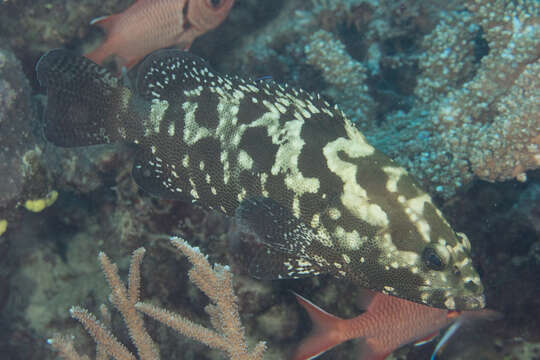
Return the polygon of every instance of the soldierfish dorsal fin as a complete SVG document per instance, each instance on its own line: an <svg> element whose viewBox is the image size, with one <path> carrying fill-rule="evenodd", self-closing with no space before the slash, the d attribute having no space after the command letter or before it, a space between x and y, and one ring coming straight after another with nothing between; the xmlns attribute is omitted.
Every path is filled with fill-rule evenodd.
<svg viewBox="0 0 540 360"><path fill-rule="evenodd" d="M326 351L338 345L345 340L339 327L343 320L327 312L298 294L293 292L298 302L307 312L313 324L312 331L299 345L292 356L291 360L303 360L314 359Z"/></svg>

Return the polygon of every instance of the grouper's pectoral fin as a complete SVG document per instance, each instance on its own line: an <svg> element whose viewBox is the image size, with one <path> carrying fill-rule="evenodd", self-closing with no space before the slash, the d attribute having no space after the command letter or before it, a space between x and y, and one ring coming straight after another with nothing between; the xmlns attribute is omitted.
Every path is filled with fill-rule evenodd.
<svg viewBox="0 0 540 360"><path fill-rule="evenodd" d="M135 159L132 171L132 175L136 183L145 191L154 196L166 199L176 200L180 200L188 202L192 202L192 197L189 197L190 185L184 177L177 176L173 169L169 168L169 164L163 162L159 157L152 154L144 149L139 149Z"/></svg>
<svg viewBox="0 0 540 360"><path fill-rule="evenodd" d="M322 245L312 229L293 216L289 210L270 198L260 197L253 197L242 201L236 212L236 223L242 230L255 236L257 241L263 245L250 262L249 269L252 276L264 279L273 279L296 278L318 275L327 272L325 268L327 262L321 257L314 258L311 254L320 253L317 248Z"/></svg>
<svg viewBox="0 0 540 360"><path fill-rule="evenodd" d="M293 279L311 276L315 276L322 273L321 269L317 265L313 265L310 260L305 260L294 255L285 253L274 249L266 245L256 253L249 263L248 271L251 276L255 278L264 280L287 279Z"/></svg>

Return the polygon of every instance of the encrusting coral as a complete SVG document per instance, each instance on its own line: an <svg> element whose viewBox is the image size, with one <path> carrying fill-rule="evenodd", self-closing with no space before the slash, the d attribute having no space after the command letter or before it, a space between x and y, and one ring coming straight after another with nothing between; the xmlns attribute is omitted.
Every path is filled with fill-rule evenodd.
<svg viewBox="0 0 540 360"><path fill-rule="evenodd" d="M120 279L117 268L103 252L98 257L111 290L110 301L120 312L129 331L130 336L137 350L138 358L121 343L116 338L106 326L84 308L75 306L70 309L71 316L80 322L97 343L96 359L107 359L111 357L117 360L151 360L160 359L158 348L145 329L141 312L159 321L175 330L179 333L226 353L230 360L261 360L266 348L265 342L260 342L249 352L243 326L240 321L236 296L232 284L232 275L228 267L216 264L212 267L204 255L196 248L191 247L188 243L177 237L173 237L170 242L187 257L194 267L189 271L189 279L208 296L212 303L205 308L215 329L210 329L190 321L182 316L147 303L139 303L140 279L140 268L145 252L144 247L134 251L130 265L127 289ZM69 338L62 336L57 336L47 341L67 360L81 360L90 358L78 354Z"/></svg>
<svg viewBox="0 0 540 360"><path fill-rule="evenodd" d="M277 76L326 95L340 106L373 145L407 168L429 192L442 198L451 198L460 188L476 179L500 181L514 178L521 181L526 180L526 171L538 168L540 161L540 79L539 74L540 40L540 4L534 0L473 0L440 2L343 0L339 1L314 0L306 5L289 11L289 17L279 17L238 49L234 60L235 72L254 72L261 68L282 69L285 73Z"/></svg>
<svg viewBox="0 0 540 360"><path fill-rule="evenodd" d="M441 133L444 146L449 153L470 163L470 170L482 179L499 181L514 178L525 180L525 170L537 168L540 164L540 16L540 4L536 1L508 1L499 0L490 2L470 1L466 5L471 15L464 21L455 16L454 22L459 30L465 25L469 29L481 28L489 50L481 59L478 68L471 79L462 84L446 84L432 112L431 120L436 130ZM437 79L459 79L455 74L463 71L463 65L472 60L471 52L474 36L446 39L446 26L442 24L434 32L434 36L426 40L426 61L420 62L424 77L420 79L417 93L425 92L432 86L423 81L435 62L442 63ZM429 44L444 48L441 52L431 53ZM447 54L460 54L467 59L454 59Z"/></svg>
<svg viewBox="0 0 540 360"><path fill-rule="evenodd" d="M404 165L422 181L424 186L442 197L450 197L460 187L477 177L488 181L501 181L514 178L522 181L526 179L525 171L537 168L540 164L540 29L540 4L536 1L486 1L473 0L465 2L466 10L443 13L441 22L422 42L423 51L418 60L419 74L414 92L414 105L409 112L398 111L387 115L382 127L368 129L367 135L377 146Z"/></svg>

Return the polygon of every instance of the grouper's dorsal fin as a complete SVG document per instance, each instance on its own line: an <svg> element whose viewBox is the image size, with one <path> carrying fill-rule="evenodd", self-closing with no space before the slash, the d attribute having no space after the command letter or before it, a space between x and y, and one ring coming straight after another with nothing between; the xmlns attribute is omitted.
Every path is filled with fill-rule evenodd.
<svg viewBox="0 0 540 360"><path fill-rule="evenodd" d="M218 77L222 83L223 79L213 71L208 63L199 57L189 52L173 49L167 49L154 52L145 58L138 68L136 83L136 90L139 95L149 100L156 99L167 100L172 99L176 99L186 92L195 91L202 91L203 88L212 81L217 82Z"/></svg>
<svg viewBox="0 0 540 360"><path fill-rule="evenodd" d="M289 210L270 198L260 197L253 197L243 201L238 208L235 215L237 224L241 229L255 236L258 241L265 246L258 252L250 263L249 270L253 277L268 279L295 278L318 275L325 272L323 269L327 268L327 260L321 257L313 257L312 254L320 252L321 241L311 228L293 216Z"/></svg>

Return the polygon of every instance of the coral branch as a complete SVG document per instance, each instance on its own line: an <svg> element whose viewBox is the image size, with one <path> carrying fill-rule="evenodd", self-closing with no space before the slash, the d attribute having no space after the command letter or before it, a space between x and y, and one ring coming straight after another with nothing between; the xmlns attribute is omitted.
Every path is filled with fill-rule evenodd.
<svg viewBox="0 0 540 360"><path fill-rule="evenodd" d="M130 289L126 289L119 276L117 266L111 263L109 259L103 252L97 256L101 263L103 271L112 290L110 298L111 303L120 311L129 330L130 336L136 346L140 358L145 359L159 359L159 354L153 341L144 328L143 320L140 315L136 310L134 305L138 300L140 281L140 265L145 252L145 248L140 248L134 251L130 267L129 280Z"/></svg>
<svg viewBox="0 0 540 360"><path fill-rule="evenodd" d="M78 307L71 307L70 312L71 316L79 321L95 340L99 347L116 360L136 360L136 359L125 346L120 343L116 338L104 325L99 322L94 315L90 313L85 309Z"/></svg>
<svg viewBox="0 0 540 360"><path fill-rule="evenodd" d="M140 283L140 268L145 252L144 247L133 251L129 270L128 289L118 276L118 269L103 252L97 256L112 292L109 298L111 302L121 313L130 335L137 349L139 360L159 360L160 356L156 346L144 328L143 320L138 311L142 312L184 335L224 352L233 360L261 360L266 349L265 342L259 342L250 353L243 327L240 321L236 296L233 289L232 275L226 266L216 265L212 268L204 255L181 239L171 238L173 245L186 255L194 266L189 272L189 279L202 290L215 305L209 305L206 309L211 318L211 322L215 329L208 329L179 315L146 303L139 303ZM71 307L70 314L81 323L97 344L97 360L104 360L111 357L117 360L136 360L137 358L92 314L80 307ZM64 337L57 336L47 342L67 360L88 360L88 357L79 355L73 346L71 340ZM107 309L102 306L101 311L105 318L109 317Z"/></svg>
<svg viewBox="0 0 540 360"><path fill-rule="evenodd" d="M191 247L188 243L178 237L170 239L174 246L187 256L193 267L189 272L189 279L202 290L215 306L207 307L207 311L211 318L212 323L216 331L198 325L178 315L145 303L136 304L137 309L183 334L209 346L226 352L230 359L241 360L254 360L261 359L266 347L264 342L259 342L253 351L249 353L243 326L241 324L238 310L237 299L234 293L231 274L227 267L218 265L211 266L204 255L196 248Z"/></svg>

